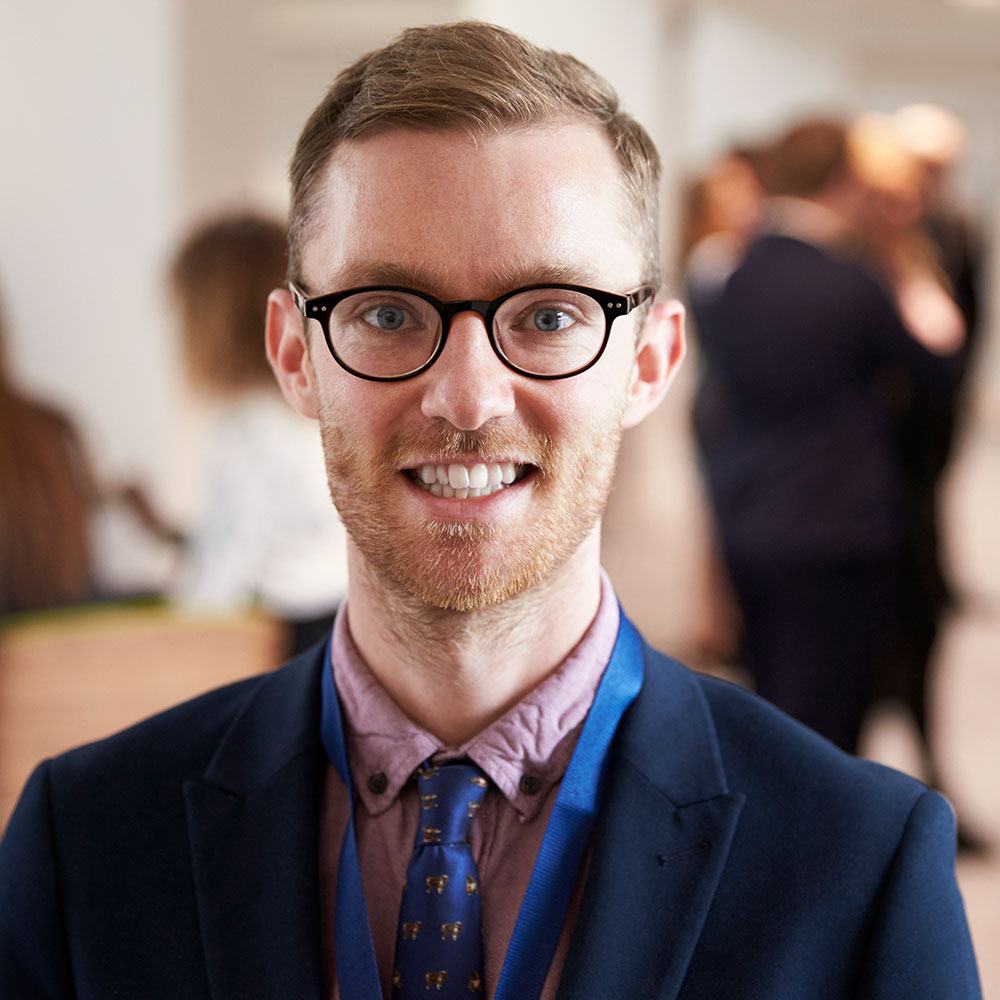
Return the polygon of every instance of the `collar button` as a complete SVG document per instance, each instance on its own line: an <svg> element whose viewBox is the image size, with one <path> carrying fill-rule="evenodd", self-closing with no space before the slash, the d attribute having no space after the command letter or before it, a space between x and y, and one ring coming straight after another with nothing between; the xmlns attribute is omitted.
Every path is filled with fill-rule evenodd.
<svg viewBox="0 0 1000 1000"><path fill-rule="evenodd" d="M524 794L530 796L534 796L541 790L542 784L541 780L536 776L527 774L522 776L519 782L519 790Z"/></svg>
<svg viewBox="0 0 1000 1000"><path fill-rule="evenodd" d="M382 772L377 772L369 777L367 783L369 790L376 795L384 793L388 785L388 781L386 775Z"/></svg>

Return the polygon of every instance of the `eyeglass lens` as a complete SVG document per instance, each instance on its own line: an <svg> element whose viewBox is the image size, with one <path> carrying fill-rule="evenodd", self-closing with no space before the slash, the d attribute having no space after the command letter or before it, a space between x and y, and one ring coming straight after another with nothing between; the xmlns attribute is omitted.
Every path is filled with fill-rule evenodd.
<svg viewBox="0 0 1000 1000"><path fill-rule="evenodd" d="M515 367L536 375L558 375L572 372L588 364L599 353L605 337L606 316L599 303L588 295L567 288L528 289L502 302L493 319L494 337L501 352ZM378 377L395 377L417 370L433 356L442 338L442 317L434 306L417 295L391 290L368 290L346 297L336 304L329 317L329 334L334 349L343 362L362 374Z"/></svg>

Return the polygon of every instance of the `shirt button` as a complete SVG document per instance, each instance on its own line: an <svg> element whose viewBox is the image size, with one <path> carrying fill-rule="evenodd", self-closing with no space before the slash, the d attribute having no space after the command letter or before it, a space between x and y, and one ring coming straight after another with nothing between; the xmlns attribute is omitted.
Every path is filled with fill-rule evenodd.
<svg viewBox="0 0 1000 1000"><path fill-rule="evenodd" d="M374 794L382 794L386 789L388 785L388 781L386 775L381 772L377 772L369 777L367 782L369 790Z"/></svg>
<svg viewBox="0 0 1000 1000"><path fill-rule="evenodd" d="M519 782L519 789L523 794L531 796L535 795L541 790L542 784L541 780L537 777L533 775L523 775Z"/></svg>

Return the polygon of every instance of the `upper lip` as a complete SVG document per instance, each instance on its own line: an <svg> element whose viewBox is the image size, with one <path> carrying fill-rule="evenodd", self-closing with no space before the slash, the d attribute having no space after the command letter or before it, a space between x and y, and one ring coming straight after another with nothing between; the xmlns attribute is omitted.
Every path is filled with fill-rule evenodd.
<svg viewBox="0 0 1000 1000"><path fill-rule="evenodd" d="M466 456L432 457L418 460L406 466L407 469L417 469L425 465L442 465L446 466L454 464L468 466L480 464L487 465L502 465L508 463L518 466L534 464L521 458L509 457L486 457L478 455Z"/></svg>

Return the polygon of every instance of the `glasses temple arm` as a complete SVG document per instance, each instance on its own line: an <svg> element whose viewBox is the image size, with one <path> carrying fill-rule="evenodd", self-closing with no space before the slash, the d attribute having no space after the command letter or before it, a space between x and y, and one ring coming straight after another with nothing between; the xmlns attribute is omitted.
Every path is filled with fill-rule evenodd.
<svg viewBox="0 0 1000 1000"><path fill-rule="evenodd" d="M292 296L296 306L305 316L305 309L307 296L294 281L288 281L287 286Z"/></svg>

